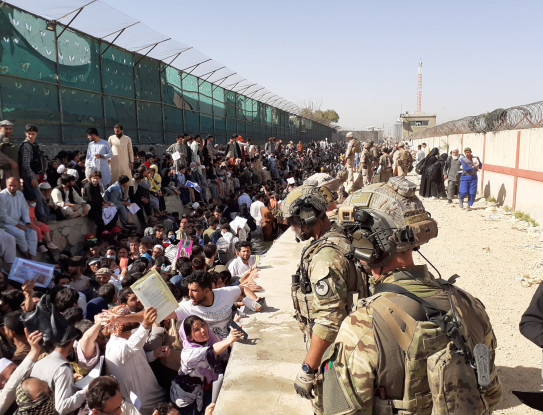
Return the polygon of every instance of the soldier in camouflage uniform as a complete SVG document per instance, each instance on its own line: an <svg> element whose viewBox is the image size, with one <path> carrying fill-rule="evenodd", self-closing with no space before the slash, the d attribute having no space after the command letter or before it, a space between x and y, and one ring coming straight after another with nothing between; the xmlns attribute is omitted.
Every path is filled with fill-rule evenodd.
<svg viewBox="0 0 543 415"><path fill-rule="evenodd" d="M362 167L363 185L364 186L371 184L373 176L373 165L374 159L371 150L371 145L369 142L364 144L364 149L361 155L361 160L360 162Z"/></svg>
<svg viewBox="0 0 543 415"><path fill-rule="evenodd" d="M351 182L353 181L353 170L354 166L355 154L360 151L360 142L355 138L353 132L348 132L346 136L348 140L348 144L347 149L345 155L346 165L348 173L348 181Z"/></svg>
<svg viewBox="0 0 543 415"><path fill-rule="evenodd" d="M436 279L429 273L425 265L414 266L412 251L437 235L437 225L424 209L422 203L415 195L415 185L403 177L395 177L384 183L368 186L350 196L339 211L339 221L346 230L352 233L354 256L371 269L374 295L358 302L358 309L343 322L335 342L326 352L321 366L324 414L376 414L431 415L490 414L502 398L502 390L494 363L496 340L488 317L481 302L467 293L455 287L452 282Z"/></svg>
<svg viewBox="0 0 543 415"><path fill-rule="evenodd" d="M303 251L298 274L293 277L293 300L297 318L304 333L304 338L309 344L309 348L299 373L294 384L297 393L306 399L314 399L313 392L317 376L317 370L324 352L334 341L342 321L348 315L357 299L367 296L367 284L352 260L346 257L350 251L350 241L341 227L328 219L326 212L332 196L325 187L303 185L290 192L281 205L282 215L297 234L298 238L304 241L314 239ZM313 403L316 414L321 412L319 392L315 391L316 398Z"/></svg>

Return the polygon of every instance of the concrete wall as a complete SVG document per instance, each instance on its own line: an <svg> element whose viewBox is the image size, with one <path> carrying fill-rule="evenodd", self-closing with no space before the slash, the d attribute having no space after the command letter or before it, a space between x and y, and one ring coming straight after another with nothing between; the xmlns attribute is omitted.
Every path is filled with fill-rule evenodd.
<svg viewBox="0 0 543 415"><path fill-rule="evenodd" d="M302 334L293 316L294 312L290 295L290 287L291 275L296 272L297 263L305 244L295 242L293 232L288 229L273 245L261 261L258 282L265 290L266 305L260 313L253 313L242 319L241 323L249 336L248 340L235 343L226 371L223 384L214 414L268 414L295 415L312 414L311 402L296 395L293 383L304 359L306 352Z"/></svg>
<svg viewBox="0 0 543 415"><path fill-rule="evenodd" d="M51 222L48 224L53 242L58 246L60 250L68 250L75 256L83 248L84 240L84 236L88 233L96 233L96 227L94 223L86 217L81 217L55 222ZM178 196L165 196L167 212L173 212L177 211L181 215L186 212ZM135 224L138 217L130 215ZM45 257L39 257L46 261Z"/></svg>
<svg viewBox="0 0 543 415"><path fill-rule="evenodd" d="M479 157L483 163L483 169L479 176L479 191L482 196L496 198L501 205L507 205L515 210L522 211L528 213L541 224L543 219L543 128L511 130L478 134L461 134L412 140L412 146L416 146L425 142L430 148L437 147L443 152L455 147L460 147L462 153L465 147L471 147L473 154Z"/></svg>

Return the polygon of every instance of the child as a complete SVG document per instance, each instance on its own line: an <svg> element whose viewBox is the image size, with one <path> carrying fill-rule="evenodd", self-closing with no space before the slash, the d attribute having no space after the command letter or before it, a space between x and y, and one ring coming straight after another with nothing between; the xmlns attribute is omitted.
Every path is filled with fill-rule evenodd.
<svg viewBox="0 0 543 415"><path fill-rule="evenodd" d="M39 248L41 252L45 252L49 249L54 250L60 249L51 241L50 232L50 228L45 224L41 222L37 221L35 214L36 201L32 200L28 201L29 209L29 214L31 222L29 226L37 232Z"/></svg>
<svg viewBox="0 0 543 415"><path fill-rule="evenodd" d="M139 249L139 254L140 252L139 258L144 257L151 261L151 257L152 253L151 254L152 243L144 240L140 242Z"/></svg>

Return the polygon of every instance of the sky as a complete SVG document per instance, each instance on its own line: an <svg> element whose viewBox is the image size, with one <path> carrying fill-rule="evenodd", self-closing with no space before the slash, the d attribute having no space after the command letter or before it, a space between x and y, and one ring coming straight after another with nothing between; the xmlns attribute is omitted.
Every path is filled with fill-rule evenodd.
<svg viewBox="0 0 543 415"><path fill-rule="evenodd" d="M401 111L416 112L417 63L423 61L422 112L437 114L437 124L467 116L543 100L543 55L540 51L542 1L536 1L365 1L280 0L270 1L161 0L153 2L138 0L101 0L164 34L193 47L273 92L300 106L310 101L321 104L322 110L333 109L340 115L339 125L345 129L365 129L370 126L382 128L389 134Z"/></svg>

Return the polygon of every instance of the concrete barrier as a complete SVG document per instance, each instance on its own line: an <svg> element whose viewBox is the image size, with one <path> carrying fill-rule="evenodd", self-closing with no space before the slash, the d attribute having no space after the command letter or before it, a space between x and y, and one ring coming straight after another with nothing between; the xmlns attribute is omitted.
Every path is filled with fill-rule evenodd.
<svg viewBox="0 0 543 415"><path fill-rule="evenodd" d="M96 233L96 227L94 223L86 217L79 217L77 218L54 222L48 224L53 242L58 246L60 250L69 250L74 256L83 249L84 237L87 233ZM167 212L173 212L177 211L181 215L186 212L178 196L165 196ZM40 256L41 259L45 259L45 256Z"/></svg>
<svg viewBox="0 0 543 415"><path fill-rule="evenodd" d="M310 402L297 396L294 391L293 382L300 368L306 353L303 336L293 316L294 312L290 295L290 287L291 275L295 273L304 244L295 242L293 232L288 229L274 244L262 260L258 283L265 289L266 307L259 313L254 313L240 321L249 336L248 340L234 344L215 411L216 414L247 414L251 413L291 415L311 414L312 410Z"/></svg>

